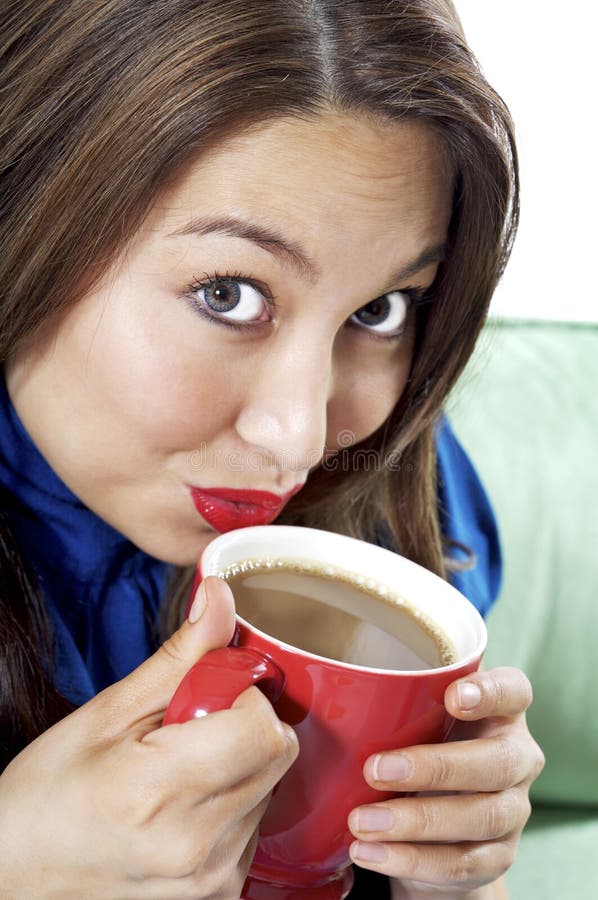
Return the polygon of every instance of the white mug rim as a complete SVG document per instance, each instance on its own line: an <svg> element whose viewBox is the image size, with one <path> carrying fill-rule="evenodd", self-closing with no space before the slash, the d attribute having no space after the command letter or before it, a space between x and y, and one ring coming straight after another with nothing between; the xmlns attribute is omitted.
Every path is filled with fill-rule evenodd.
<svg viewBox="0 0 598 900"><path fill-rule="evenodd" d="M433 580L440 583L449 596L456 594L466 603L467 614L477 627L479 638L473 649L452 664L421 669L391 669L366 666L350 663L319 655L290 644L263 631L237 613L236 618L247 629L275 647L280 647L304 658L350 671L366 672L375 675L395 675L401 677L429 678L454 671L459 671L480 661L486 648L488 638L486 625L479 611L464 595L448 582L416 563L379 545L367 544L370 548L388 553L402 561L408 568L420 571L426 579ZM243 537L245 532L269 531L272 537L272 529L298 532L310 532L310 536L323 535L361 544L367 543L355 538L321 530L307 528L303 526L271 525L267 526L252 526L219 535L205 549L200 562L202 577L213 574L218 575L217 571L204 572L204 558L212 554L211 548Z"/></svg>

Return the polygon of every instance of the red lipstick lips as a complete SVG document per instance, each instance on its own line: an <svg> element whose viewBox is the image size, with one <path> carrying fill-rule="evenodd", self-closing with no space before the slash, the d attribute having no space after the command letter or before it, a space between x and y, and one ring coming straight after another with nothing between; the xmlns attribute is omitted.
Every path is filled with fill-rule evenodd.
<svg viewBox="0 0 598 900"><path fill-rule="evenodd" d="M266 525L274 521L290 498L300 490L303 485L301 484L282 496L264 491L246 490L227 488L212 488L206 489L194 487L190 488L191 497L197 511L211 527L221 534L239 528L254 525Z"/></svg>

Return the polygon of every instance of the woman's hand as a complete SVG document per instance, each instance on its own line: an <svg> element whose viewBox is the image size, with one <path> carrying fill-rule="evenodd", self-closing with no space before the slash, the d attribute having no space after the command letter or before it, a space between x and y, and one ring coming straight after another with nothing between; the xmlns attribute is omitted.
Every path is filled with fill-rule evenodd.
<svg viewBox="0 0 598 900"><path fill-rule="evenodd" d="M350 846L353 862L400 880L405 898L442 895L449 897L478 896L474 891L497 880L513 863L521 832L530 814L529 787L545 765L543 755L527 729L524 713L533 698L530 683L521 671L511 668L499 668L466 676L450 685L445 694L446 709L458 720L448 744L415 746L370 757L363 768L367 782L378 790L408 792L407 796L357 808L349 817L349 828L357 840ZM479 896L488 896L481 889Z"/></svg>
<svg viewBox="0 0 598 900"><path fill-rule="evenodd" d="M127 678L109 688L41 736L13 760L0 779L0 895L15 900L82 900L172 900L239 897L257 842L257 829L273 787L298 755L295 733L278 720L266 698L254 687L243 693L231 708L187 723L160 727L167 704L184 674L206 651L228 643L234 627L234 607L229 587L217 578L206 578L207 606L198 622L186 624L151 658Z"/></svg>

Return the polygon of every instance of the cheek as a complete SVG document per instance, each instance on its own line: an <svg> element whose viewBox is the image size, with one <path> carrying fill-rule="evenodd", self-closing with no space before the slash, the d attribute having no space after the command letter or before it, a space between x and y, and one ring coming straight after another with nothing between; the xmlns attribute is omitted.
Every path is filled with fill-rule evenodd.
<svg viewBox="0 0 598 900"><path fill-rule="evenodd" d="M377 430L389 416L403 392L409 376L411 357L410 353L399 360L391 360L387 367L378 365L370 371L352 372L343 380L341 388L336 392L329 405L327 435L327 448L332 449L347 445L349 437L355 436L350 443L356 443L364 439Z"/></svg>
<svg viewBox="0 0 598 900"><path fill-rule="evenodd" d="M80 343L79 365L85 355L88 385L93 385L95 407L103 410L106 419L128 435L130 442L172 450L195 448L198 441L207 440L235 417L232 400L238 393L233 382L233 366L218 352L217 342L207 340L204 329L191 320L179 308L174 316L140 315L135 307L121 304L100 326L90 348Z"/></svg>

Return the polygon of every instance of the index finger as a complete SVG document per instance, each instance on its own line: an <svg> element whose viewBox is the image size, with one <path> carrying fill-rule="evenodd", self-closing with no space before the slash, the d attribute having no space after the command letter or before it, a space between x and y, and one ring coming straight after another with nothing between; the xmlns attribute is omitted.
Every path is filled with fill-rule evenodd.
<svg viewBox="0 0 598 900"><path fill-rule="evenodd" d="M501 667L484 671L476 672L454 682L445 691L445 704L447 711L457 719L467 721L473 721L489 717L512 717L524 713L531 703L533 695L531 685L527 677L521 670L511 667Z"/></svg>
<svg viewBox="0 0 598 900"><path fill-rule="evenodd" d="M217 794L259 773L268 772L274 786L295 759L298 751L296 735L290 727L278 719L269 702L257 687L252 687L243 692L230 709L214 712L204 717L179 724L170 724L145 736L143 743L147 745L160 745L167 750L170 760L172 783L177 783L189 791L195 786L204 794Z"/></svg>

